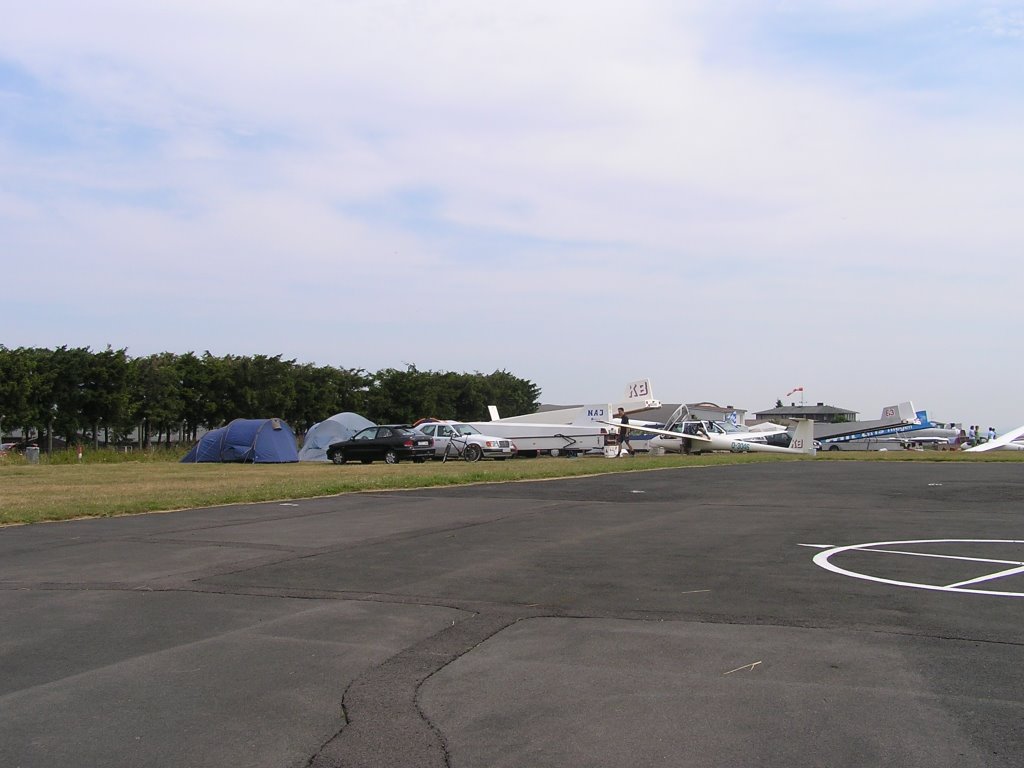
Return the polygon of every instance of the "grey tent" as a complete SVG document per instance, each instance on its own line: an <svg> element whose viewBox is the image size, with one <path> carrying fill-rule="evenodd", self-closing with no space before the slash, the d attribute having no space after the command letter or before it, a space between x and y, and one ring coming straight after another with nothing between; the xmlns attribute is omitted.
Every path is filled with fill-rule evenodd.
<svg viewBox="0 0 1024 768"><path fill-rule="evenodd" d="M364 428L375 424L358 414L347 412L342 412L314 425L306 433L302 448L298 453L299 461L314 461L327 462L326 449L333 443L349 439L357 432Z"/></svg>

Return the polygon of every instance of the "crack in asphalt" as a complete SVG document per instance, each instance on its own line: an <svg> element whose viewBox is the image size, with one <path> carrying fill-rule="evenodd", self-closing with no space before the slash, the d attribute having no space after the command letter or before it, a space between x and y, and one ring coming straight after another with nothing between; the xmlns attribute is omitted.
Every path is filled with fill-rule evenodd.
<svg viewBox="0 0 1024 768"><path fill-rule="evenodd" d="M254 595L286 599L357 601L442 607L465 611L471 615L403 650L359 675L345 687L340 699L341 728L323 742L306 763L306 768L365 768L414 764L422 768L451 768L451 759L445 734L420 707L421 686L453 662L470 653L502 631L523 620L539 618L606 619L656 623L668 621L707 624L780 626L826 631L864 632L870 634L924 637L945 641L971 642L1013 646L1021 643L920 632L871 629L854 630L847 626L776 619L759 616L716 616L697 611L668 612L635 610L580 611L548 605L523 605L461 600L446 600L420 595L249 587L227 587L194 583L187 588L177 587L157 591L186 591L227 595ZM47 584L44 589L90 590L88 585ZM92 585L100 589L128 591L138 588L124 585Z"/></svg>
<svg viewBox="0 0 1024 768"><path fill-rule="evenodd" d="M941 635L927 631L851 628L840 620L811 622L759 615L714 614L696 599L690 608L659 610L610 605L603 610L574 609L558 605L491 602L402 593L276 587L254 583L239 585L216 582L229 576L251 573L241 580L259 581L255 569L286 562L296 563L324 554L364 548L385 542L408 541L542 514L536 505L528 510L458 523L441 524L320 547L214 539L207 531L247 524L332 514L333 510L292 513L165 531L149 536L134 535L104 539L89 537L57 545L67 547L114 541L148 544L191 545L255 551L256 556L132 582L3 581L0 590L187 592L300 600L332 600L442 607L463 611L468 615L369 668L350 681L340 693L338 731L305 748L316 750L304 764L309 768L367 768L371 766L417 765L426 768L451 768L451 756L445 734L422 709L420 699L424 684L459 658L464 657L507 628L527 619L554 618L784 627L882 635L907 636L998 645L1024 645L1020 642ZM677 513L673 510L619 523L536 546L539 551L643 528ZM737 502L726 504L705 504L705 509L787 508L779 505ZM577 500L558 500L564 509L576 506ZM848 508L838 503L829 509L835 514Z"/></svg>
<svg viewBox="0 0 1024 768"><path fill-rule="evenodd" d="M421 768L450 768L447 743L442 733L420 709L418 701L419 690L425 681L455 660L470 652L491 637L520 620L538 615L536 611L510 610L475 614L397 654L353 680L344 693L342 703L346 724L308 763L309 768L361 768L414 764Z"/></svg>

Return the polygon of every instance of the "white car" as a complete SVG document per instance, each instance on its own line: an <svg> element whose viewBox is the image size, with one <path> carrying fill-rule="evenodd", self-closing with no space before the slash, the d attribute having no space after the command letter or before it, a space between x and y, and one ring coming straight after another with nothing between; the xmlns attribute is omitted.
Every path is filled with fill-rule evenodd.
<svg viewBox="0 0 1024 768"><path fill-rule="evenodd" d="M468 461L476 461L482 458L491 458L501 460L512 458L516 452L515 444L509 439L485 435L469 424L450 420L438 420L416 424L415 429L434 438L435 458L447 458L461 458Z"/></svg>

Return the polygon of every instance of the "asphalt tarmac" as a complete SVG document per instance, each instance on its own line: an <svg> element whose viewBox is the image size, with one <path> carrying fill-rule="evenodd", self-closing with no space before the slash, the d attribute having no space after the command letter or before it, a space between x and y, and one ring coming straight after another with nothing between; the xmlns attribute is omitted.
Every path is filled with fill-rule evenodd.
<svg viewBox="0 0 1024 768"><path fill-rule="evenodd" d="M563 480L367 494L0 529L0 767L279 768L351 766L485 767L762 766L1010 767L1024 765L1024 478L1020 464L821 461L678 469Z"/></svg>

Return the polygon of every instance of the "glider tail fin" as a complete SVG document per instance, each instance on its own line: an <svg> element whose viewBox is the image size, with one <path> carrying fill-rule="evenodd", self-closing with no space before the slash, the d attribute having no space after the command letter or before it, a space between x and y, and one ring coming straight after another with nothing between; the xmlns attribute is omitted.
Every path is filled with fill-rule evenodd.
<svg viewBox="0 0 1024 768"><path fill-rule="evenodd" d="M798 423L792 439L790 447L812 456L816 454L814 439L814 422L808 419L801 419Z"/></svg>

